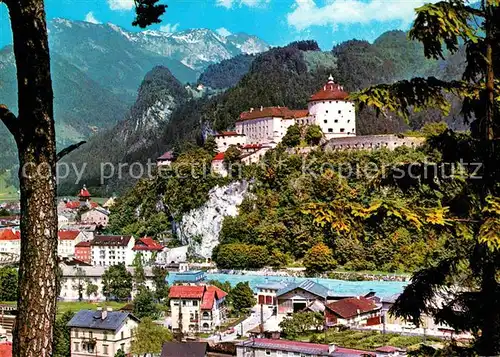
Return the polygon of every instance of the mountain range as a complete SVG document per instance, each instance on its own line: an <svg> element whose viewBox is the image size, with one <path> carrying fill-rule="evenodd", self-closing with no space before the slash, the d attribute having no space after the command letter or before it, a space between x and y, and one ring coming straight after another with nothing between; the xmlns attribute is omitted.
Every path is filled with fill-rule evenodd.
<svg viewBox="0 0 500 357"><path fill-rule="evenodd" d="M180 83L196 82L200 74L210 65L241 54L254 54L267 50L270 46L257 37L242 33L234 34L225 37L207 29L195 29L174 33L167 33L159 31L130 32L112 24L96 24L80 21L71 21L64 19L53 19L48 24L54 94L54 105L58 146L62 147L86 138L98 132L111 128L124 119L136 98L138 89L145 75L156 66L166 66ZM17 112L17 88L15 62L11 45L0 50L0 102ZM8 139L0 141L0 169L10 168L17 163L15 146L4 127L0 124L0 136Z"/></svg>

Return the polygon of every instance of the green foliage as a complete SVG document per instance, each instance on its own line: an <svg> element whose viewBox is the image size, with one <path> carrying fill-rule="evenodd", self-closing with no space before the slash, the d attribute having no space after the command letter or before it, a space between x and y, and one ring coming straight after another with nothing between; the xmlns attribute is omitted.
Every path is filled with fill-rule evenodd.
<svg viewBox="0 0 500 357"><path fill-rule="evenodd" d="M250 69L250 67L255 57L254 55L243 54L209 66L200 76L198 81L206 86L217 89L226 89L235 86Z"/></svg>
<svg viewBox="0 0 500 357"><path fill-rule="evenodd" d="M133 265L134 269L133 280L135 289L140 290L138 289L143 288L146 280L143 264L142 259L142 253L138 252L135 256L134 258Z"/></svg>
<svg viewBox="0 0 500 357"><path fill-rule="evenodd" d="M323 327L324 323L324 318L322 313L316 312L296 312L291 317L287 317L280 322L279 326L282 330L284 336L289 339L294 339L304 334L309 331L313 330L317 331Z"/></svg>
<svg viewBox="0 0 500 357"><path fill-rule="evenodd" d="M293 125L288 128L286 133L282 140L283 145L284 145L291 148L294 147L298 146L300 143L301 137L301 133L300 129L297 125Z"/></svg>
<svg viewBox="0 0 500 357"><path fill-rule="evenodd" d="M248 282L239 282L235 287L230 290L229 294L229 298L231 302L234 309L239 312L249 309L257 303L252 290L250 287Z"/></svg>
<svg viewBox="0 0 500 357"><path fill-rule="evenodd" d="M317 125L309 125L306 130L305 139L308 144L312 146L318 145L323 137L323 133L321 128Z"/></svg>
<svg viewBox="0 0 500 357"><path fill-rule="evenodd" d="M84 270L80 267L75 267L74 269L75 273L75 277L73 287L72 285L73 290L74 290L78 291L79 301L83 301L83 297L86 287L86 275Z"/></svg>
<svg viewBox="0 0 500 357"><path fill-rule="evenodd" d="M103 290L103 294L107 299L126 300L131 297L132 285L132 275L126 269L125 265L122 263L116 265L110 266L104 273L102 278Z"/></svg>
<svg viewBox="0 0 500 357"><path fill-rule="evenodd" d="M221 244L213 253L213 259L219 268L224 269L243 269L247 268L254 269L258 269L264 267L269 261L269 253L266 247L254 245L234 243L235 244Z"/></svg>
<svg viewBox="0 0 500 357"><path fill-rule="evenodd" d="M169 290L168 283L167 285L166 279L168 276L168 271L164 268L155 265L152 269L153 275L154 292L156 297L157 301L162 301L168 298Z"/></svg>
<svg viewBox="0 0 500 357"><path fill-rule="evenodd" d="M121 349L119 349L116 353L114 357L126 357L126 356L125 352Z"/></svg>
<svg viewBox="0 0 500 357"><path fill-rule="evenodd" d="M71 344L70 329L67 325L74 315L74 313L69 311L64 313L59 317L57 318L54 326L53 349L53 357L71 357Z"/></svg>
<svg viewBox="0 0 500 357"><path fill-rule="evenodd" d="M332 270L337 266L337 262L333 258L333 252L326 244L322 243L318 243L309 250L304 257L303 263L306 270L307 274L312 276L323 273L327 271Z"/></svg>
<svg viewBox="0 0 500 357"><path fill-rule="evenodd" d="M130 352L135 355L144 355L148 353L157 354L161 353L163 342L172 341L172 333L166 328L157 324L150 318L147 317L143 319L134 331L134 335L135 337L132 342Z"/></svg>
<svg viewBox="0 0 500 357"><path fill-rule="evenodd" d="M17 269L9 267L0 267L0 301L17 301L18 279L18 274Z"/></svg>
<svg viewBox="0 0 500 357"><path fill-rule="evenodd" d="M95 283L94 285L91 281L87 281L86 288L86 294L89 299L92 299L92 297L97 297L99 288Z"/></svg>
<svg viewBox="0 0 500 357"><path fill-rule="evenodd" d="M156 303L154 293L146 288L141 288L138 293L135 297L133 301L133 312L135 316L141 319L148 317L154 320L159 318L161 312Z"/></svg>

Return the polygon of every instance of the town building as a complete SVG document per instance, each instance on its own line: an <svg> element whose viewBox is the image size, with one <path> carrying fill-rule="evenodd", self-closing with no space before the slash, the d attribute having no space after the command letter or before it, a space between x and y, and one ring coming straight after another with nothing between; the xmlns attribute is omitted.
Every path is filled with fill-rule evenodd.
<svg viewBox="0 0 500 357"><path fill-rule="evenodd" d="M173 151L168 151L164 153L164 154L157 158L157 165L158 167L165 166L171 166L172 162L175 161L175 157Z"/></svg>
<svg viewBox="0 0 500 357"><path fill-rule="evenodd" d="M82 310L76 313L74 317L69 321L67 325L70 329L71 345L71 357L107 357L114 356L120 349L128 355L133 337L133 330L137 328L139 321L134 315L126 312L113 311L109 309L87 310Z"/></svg>
<svg viewBox="0 0 500 357"><path fill-rule="evenodd" d="M84 263L80 264L76 262L63 262L59 265L62 272L61 285L61 289L59 297L60 300L69 301L78 301L79 297L78 289L74 289L80 284L84 284L84 298L94 301L105 301L106 298L103 294L103 290L102 277L108 267L100 266L88 266ZM154 275L151 267L144 267L145 281L144 285L153 292L155 288L153 279ZM92 283L98 287L97 294L90 296L86 296L86 288L88 283ZM133 275L134 271L134 267L126 267L127 271ZM134 289L132 291L132 298L139 292Z"/></svg>
<svg viewBox="0 0 500 357"><path fill-rule="evenodd" d="M97 235L91 242L91 246L92 264L96 266L109 266L123 263L127 266L132 265L135 255L134 251L132 250L135 244L135 240L133 236L118 236Z"/></svg>
<svg viewBox="0 0 500 357"><path fill-rule="evenodd" d="M160 357L179 357L183 356L196 357L207 357L208 343L204 342L165 342L162 347L162 351Z"/></svg>
<svg viewBox="0 0 500 357"><path fill-rule="evenodd" d="M306 280L299 283L292 283L276 292L276 298L278 306L278 315L288 315L305 310L307 307L316 302L325 305L333 294L329 289L322 285L311 280Z"/></svg>
<svg viewBox="0 0 500 357"><path fill-rule="evenodd" d="M143 265L151 265L155 263L157 256L164 248L161 244L157 242L150 237L142 237L144 238L137 239L133 248L132 249L136 256L139 252L142 257L142 261Z"/></svg>
<svg viewBox="0 0 500 357"><path fill-rule="evenodd" d="M75 259L77 259L86 263L90 264L92 263L91 242L89 241L82 241L84 242L80 242L75 245Z"/></svg>
<svg viewBox="0 0 500 357"><path fill-rule="evenodd" d="M224 152L219 152L221 153L216 154L211 163L211 168L212 172L216 173L224 177L228 176L228 172L226 166L224 162Z"/></svg>
<svg viewBox="0 0 500 357"><path fill-rule="evenodd" d="M277 305L277 301L276 296L279 291L285 288L288 284L277 282L271 282L269 283L264 283L256 285L257 295L257 300L259 304L273 305L273 306Z"/></svg>
<svg viewBox="0 0 500 357"><path fill-rule="evenodd" d="M341 325L350 326L371 326L381 324L381 305L377 305L373 300L365 297L354 297L339 300L325 305L325 325L329 327Z"/></svg>
<svg viewBox="0 0 500 357"><path fill-rule="evenodd" d="M217 145L217 149L219 153L224 152L231 146L236 146L238 147L246 145L246 135L239 133L235 131L224 131L214 135L214 138Z"/></svg>
<svg viewBox="0 0 500 357"><path fill-rule="evenodd" d="M19 256L20 254L21 244L20 235L20 231L9 228L0 229L0 253L4 253L13 254Z"/></svg>
<svg viewBox="0 0 500 357"><path fill-rule="evenodd" d="M322 356L335 357L374 357L377 355L373 352L340 347L333 344L319 344L304 342L293 341L277 339L268 339L254 338L236 344L237 352L236 357L286 357L290 356L305 357L318 357Z"/></svg>
<svg viewBox="0 0 500 357"><path fill-rule="evenodd" d="M81 216L81 223L84 224L94 224L98 226L105 227L107 227L109 220L109 216L110 212L107 210L103 208L99 207L95 207L91 209L82 213Z"/></svg>
<svg viewBox="0 0 500 357"><path fill-rule="evenodd" d="M225 298L227 294L220 289L214 286L191 286L175 285L170 288L169 296L172 322L172 328L174 332L181 332L185 333L192 332L211 332L221 325L226 318L226 307Z"/></svg>
<svg viewBox="0 0 500 357"><path fill-rule="evenodd" d="M75 248L78 243L82 240L82 235L80 231L72 230L58 230L58 256L62 258L67 258L75 256Z"/></svg>

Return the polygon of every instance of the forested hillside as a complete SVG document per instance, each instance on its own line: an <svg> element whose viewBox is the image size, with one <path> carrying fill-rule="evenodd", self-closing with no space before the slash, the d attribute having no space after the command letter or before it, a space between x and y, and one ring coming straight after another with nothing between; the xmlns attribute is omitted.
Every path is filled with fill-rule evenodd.
<svg viewBox="0 0 500 357"><path fill-rule="evenodd" d="M247 74L255 57L254 55L240 55L230 59L221 61L220 63L210 65L199 77L198 82L206 86L216 89L226 89L235 86L245 74Z"/></svg>

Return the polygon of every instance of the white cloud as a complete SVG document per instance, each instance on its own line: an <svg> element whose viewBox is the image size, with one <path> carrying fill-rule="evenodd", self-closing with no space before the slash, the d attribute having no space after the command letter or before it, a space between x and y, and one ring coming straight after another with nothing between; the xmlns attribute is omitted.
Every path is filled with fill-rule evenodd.
<svg viewBox="0 0 500 357"><path fill-rule="evenodd" d="M365 24L375 21L400 21L402 27L409 25L414 18L415 14L414 9L428 2L435 2L438 0L404 0L400 1L374 0L363 1L359 0L330 0L323 6L318 6L314 0L296 0L292 10L287 16L288 24L300 31L313 26L337 26L341 24Z"/></svg>
<svg viewBox="0 0 500 357"><path fill-rule="evenodd" d="M216 5L219 6L224 7L228 9L235 7L233 6L238 6L240 7L244 6L253 7L263 7L268 4L271 0L216 0Z"/></svg>
<svg viewBox="0 0 500 357"><path fill-rule="evenodd" d="M220 28L215 31L221 36L224 37L226 37L231 35L231 32L225 28L223 27Z"/></svg>
<svg viewBox="0 0 500 357"><path fill-rule="evenodd" d="M84 21L95 24L100 24L101 22L96 19L92 11L91 11L86 14Z"/></svg>
<svg viewBox="0 0 500 357"><path fill-rule="evenodd" d="M120 11L129 10L133 9L135 5L133 0L107 0L109 6L111 10L116 10Z"/></svg>
<svg viewBox="0 0 500 357"><path fill-rule="evenodd" d="M179 26L179 23L172 24L168 23L160 27L160 31L168 33L172 33L176 32Z"/></svg>

